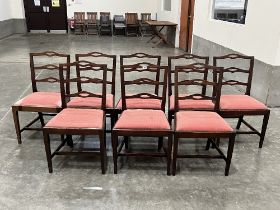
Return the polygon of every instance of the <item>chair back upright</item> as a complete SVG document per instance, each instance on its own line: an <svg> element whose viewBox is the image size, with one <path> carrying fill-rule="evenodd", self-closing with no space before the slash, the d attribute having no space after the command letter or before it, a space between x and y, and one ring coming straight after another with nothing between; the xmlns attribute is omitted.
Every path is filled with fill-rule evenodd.
<svg viewBox="0 0 280 210"><path fill-rule="evenodd" d="M46 52L34 53L30 53L30 64L31 76L32 88L33 92L38 92L39 86L39 84L45 83L51 83L51 84L60 82L59 73L59 63L70 63L70 55L66 54L61 54L56 52L50 51L44 51ZM46 90L48 91L53 91L54 88L49 86L44 88L49 88ZM68 91L68 86L67 89Z"/></svg>
<svg viewBox="0 0 280 210"><path fill-rule="evenodd" d="M174 89L174 80L175 66L183 65L187 65L195 63L202 63L208 65L209 63L209 57L205 56L200 56L193 54L186 53L181 55L175 56L169 56L168 59L168 69L169 67L168 76L168 93L170 97L173 93ZM206 92L206 86L202 86L202 94L205 94ZM208 71L206 71L204 77L205 80L207 80L207 77Z"/></svg>
<svg viewBox="0 0 280 210"><path fill-rule="evenodd" d="M149 99L160 100L161 104L161 110L164 111L165 109L166 98L167 82L167 70L168 70L167 66L159 66L151 64L143 63L128 65L121 65L121 86L122 102L123 110L127 110L126 101L130 99ZM154 94L149 87L160 87L161 93ZM159 71L163 71L163 76L162 80L159 80L151 78L160 75ZM128 91L129 86L133 86L134 92L138 92L131 95L131 91ZM144 86L148 86L146 92L146 88ZM140 89L138 86L142 86Z"/></svg>
<svg viewBox="0 0 280 210"><path fill-rule="evenodd" d="M59 75L60 73L60 84L62 104L62 108L67 108L67 104L73 97L90 98L88 97L101 98L101 109L104 110L106 109L106 90L107 70L107 66L93 63L86 61L79 61L72 63L64 64L60 64L59 69L60 67ZM82 84L80 85L85 85L86 91L83 87L81 90L77 89L77 83ZM97 85L101 86L101 92L97 91L93 85L97 86ZM70 92L65 91L65 86L69 86ZM98 71L100 73L100 77L96 76ZM80 74L73 73L71 71L78 72ZM70 75L69 78L67 75ZM66 74L65 73L66 70Z"/></svg>
<svg viewBox="0 0 280 210"><path fill-rule="evenodd" d="M120 58L120 66L126 65L139 64L139 65L144 64L148 64L160 66L161 64L161 56L159 55L152 55L144 53L133 53L135 54L125 55L121 55ZM156 75L156 80L159 81L160 79L160 75L161 71L158 71ZM155 94L157 95L159 91L159 87L157 84L155 87Z"/></svg>
<svg viewBox="0 0 280 210"><path fill-rule="evenodd" d="M138 14L136 13L127 13L125 14L126 24L129 25L138 25Z"/></svg>
<svg viewBox="0 0 280 210"><path fill-rule="evenodd" d="M213 59L213 65L215 66L219 66L223 67L224 75L224 80L222 84L222 88L224 86L229 86L227 85L233 86L240 87L240 90L244 91L246 95L250 95L252 82L254 63L254 57L252 56L246 56L238 54L227 54L229 55L221 56L214 56Z"/></svg>
<svg viewBox="0 0 280 210"><path fill-rule="evenodd" d="M88 24L97 24L97 12L87 12L87 18Z"/></svg>
<svg viewBox="0 0 280 210"><path fill-rule="evenodd" d="M107 65L107 85L111 86L111 94L114 95L115 95L115 86L116 68L116 55L110 55L98 52L89 52L91 53L81 54L76 54L75 57L77 62L81 61L82 60L92 62L96 64L100 64ZM77 88L80 90L82 90L81 83L77 83ZM111 74L111 78L109 80L109 73ZM79 71L78 73L77 71L77 75L80 75ZM77 70L79 70L78 67ZM108 90L107 93L109 92Z"/></svg>
<svg viewBox="0 0 280 210"><path fill-rule="evenodd" d="M221 91L221 87L223 76L223 68L211 66L207 65L203 63L195 63L190 65L182 66L175 66L175 81L174 85L175 93L175 112L179 112L179 101L184 100L211 100L214 104L214 111L217 112L219 111ZM200 92L199 87L207 86L212 87L212 93L208 94ZM205 74L207 76L210 71L217 75L217 82L212 76L212 80L203 78ZM192 93L188 94L181 94L180 91L187 89L192 87L196 87ZM202 75L202 80L198 75Z"/></svg>

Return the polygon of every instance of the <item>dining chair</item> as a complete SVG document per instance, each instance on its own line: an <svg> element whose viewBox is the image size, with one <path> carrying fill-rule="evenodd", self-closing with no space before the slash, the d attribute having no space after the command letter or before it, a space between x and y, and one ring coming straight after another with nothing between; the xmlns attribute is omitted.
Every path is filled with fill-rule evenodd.
<svg viewBox="0 0 280 210"><path fill-rule="evenodd" d="M97 12L87 12L87 34L92 35L98 35L99 32L97 18Z"/></svg>
<svg viewBox="0 0 280 210"><path fill-rule="evenodd" d="M117 114L114 107L115 107L115 96L116 90L115 92L116 63L116 55L110 55L98 52L89 52L91 53L81 54L76 54L75 57L77 62L82 61L87 61L92 62L96 64L103 64L107 65L107 78L111 77L107 81L107 90L111 91L107 91L106 98L106 107L105 111L107 118L108 116L111 120L111 128L106 132L111 132L112 129L117 116L116 117ZM74 98L68 103L68 107L95 108L100 108L101 106L101 99L99 98ZM82 91L81 83L77 82L78 88L78 90ZM78 77L80 75L79 68L77 68L77 73Z"/></svg>
<svg viewBox="0 0 280 210"><path fill-rule="evenodd" d="M267 106L250 95L251 93L252 80L253 76L254 60L254 56L247 56L236 54L230 54L223 56L213 56L213 62L214 66L224 66L224 80L222 84L222 88L225 88L227 86L232 86L239 87L239 90L244 90L244 94L221 94L220 110L220 114L225 118L238 118L238 122L236 127L237 131L237 134L255 134L260 137L259 148L262 148L265 137L266 132L270 114L270 110ZM263 116L263 119L261 131L259 131L247 121L243 118L246 116ZM249 131L243 131L239 130L242 124L251 130ZM248 65L245 68L244 65Z"/></svg>
<svg viewBox="0 0 280 210"><path fill-rule="evenodd" d="M85 12L74 12L74 24L75 34L77 35L86 34L86 25L85 16Z"/></svg>
<svg viewBox="0 0 280 210"><path fill-rule="evenodd" d="M221 85L223 77L223 73L222 68L215 67L203 64L204 63L197 63L184 66L175 66L175 82L174 86L175 90L175 109L174 136L173 157L172 174L176 175L176 166L178 158L207 158L222 159L226 161L225 176L228 176L232 157L235 139L235 132L225 120L218 114L219 108ZM186 154L178 154L179 141L184 142L194 138L208 138L207 143L206 150L209 150L210 142L219 154L218 155ZM201 111L200 109L196 110L192 108L190 110L186 109L180 109L179 104L181 100L187 101L191 101L195 100L200 101L212 101L214 105L214 111ZM216 138L228 138L228 143L227 156L215 142ZM208 79L201 79L198 77L194 77L190 78L190 75L198 74L205 75L207 70L208 72L213 71L217 76L217 80L216 82L212 76L212 81ZM199 87L203 87L206 86L213 91L207 94L202 94ZM191 93L187 95L179 95L185 88L189 89L194 86L198 88L193 88Z"/></svg>
<svg viewBox="0 0 280 210"><path fill-rule="evenodd" d="M100 16L99 31L99 35L103 35L105 33L111 35L112 35L111 20L110 16L110 12L100 12Z"/></svg>
<svg viewBox="0 0 280 210"><path fill-rule="evenodd" d="M105 128L106 90L106 75L107 77L106 65L100 65L84 61L73 62L75 63L64 64L60 64L60 82L62 106L63 110L49 121L43 129L45 149L47 158L49 173L53 173L52 159L57 155L79 155L94 156L99 155L101 158L101 166L102 174L105 174L106 169L106 165ZM50 134L71 136L75 135L88 136L94 135L99 137L100 147L97 152L92 148L83 148L79 147L75 148L75 144L71 150L64 148L67 141L67 138L60 143L54 150L53 152L51 151L50 138ZM100 107L95 109L87 108L69 108L67 102L75 97L88 98L100 98L102 102ZM76 90L77 83L86 86L87 90ZM78 68L81 75L71 74L73 69ZM92 86L101 86L101 92L97 93ZM69 86L71 90L67 93L64 86ZM101 73L100 77L97 77L97 72ZM76 75L74 76L66 76L64 75ZM92 72L96 72L93 75ZM73 83L75 87L72 87Z"/></svg>
<svg viewBox="0 0 280 210"><path fill-rule="evenodd" d="M208 65L209 63L209 57L205 56L201 56L193 54L188 53L184 53L184 54L176 56L169 56L168 59L168 69L169 67L168 76L168 93L169 97L168 104L169 108L168 109L168 119L171 125L175 112L174 103L175 105L174 88L174 82L175 66L183 65L187 65L195 63L202 63ZM182 108L189 108L205 110L213 109L213 103L208 101L204 102L205 101L200 101L194 100L191 104L189 100L188 102L184 101L180 101L179 105L179 109ZM204 94L206 93L206 86L202 86L201 89L201 93ZM207 80L207 77L208 71L205 71L204 79ZM186 94L188 93L183 93Z"/></svg>
<svg viewBox="0 0 280 210"><path fill-rule="evenodd" d="M123 15L115 15L113 21L113 32L115 36L120 35L126 35L126 28L125 19ZM117 32L120 31L122 32L122 34Z"/></svg>
<svg viewBox="0 0 280 210"><path fill-rule="evenodd" d="M138 19L138 14L136 13L127 13L125 14L126 26L126 34L127 36L134 35L138 36L140 31L139 32L140 28L140 27Z"/></svg>
<svg viewBox="0 0 280 210"><path fill-rule="evenodd" d="M41 131L45 123L44 116L49 115L54 115L61 111L61 100L60 91L53 88L50 86L54 86L55 83L59 84L59 67L58 63L62 62L65 63L70 63L70 55L57 53L50 51L38 53L30 53L30 69L31 75L32 93L24 97L12 105L12 110L14 123L17 136L18 144L22 144L22 138L21 133L26 130L34 130ZM19 112L33 112L38 113L38 116L21 128L19 118ZM38 128L31 126L39 120L42 126Z"/></svg>
<svg viewBox="0 0 280 210"><path fill-rule="evenodd" d="M146 21L150 21L151 19L151 13L141 13L141 21L139 22L140 26L140 32L141 36L148 36L152 35L152 30L149 24L146 23Z"/></svg>
<svg viewBox="0 0 280 210"><path fill-rule="evenodd" d="M167 67L160 67L153 65L145 65L137 64L135 65L125 65L121 66L121 85L122 97L123 111L120 117L117 121L112 132L112 142L114 166L114 172L116 175L118 167L117 165L118 157L123 156L132 156L155 157L167 157L167 175L170 175L171 152L172 146L172 131L164 112L165 106L167 83ZM129 137L133 137L137 136L144 137L156 137L161 138L168 137L167 148L164 148L164 152L134 152L129 149L127 139L124 139L119 145L118 136ZM128 100L144 99L148 102L150 100L161 100L160 109L149 109L129 108ZM159 72L159 71L163 71L163 78L161 82L155 79ZM157 95L154 94L154 90L155 86L160 86L161 93ZM143 86L147 86L152 87L149 89L144 89L147 91L141 91ZM133 86L137 86L134 93L127 90L130 88L136 88ZM122 151L124 144L126 149Z"/></svg>

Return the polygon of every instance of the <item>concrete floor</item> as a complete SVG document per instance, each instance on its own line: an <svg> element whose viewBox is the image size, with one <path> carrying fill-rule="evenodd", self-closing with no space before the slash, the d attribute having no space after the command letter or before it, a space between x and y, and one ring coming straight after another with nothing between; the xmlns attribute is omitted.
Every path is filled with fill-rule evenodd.
<svg viewBox="0 0 280 210"><path fill-rule="evenodd" d="M10 107L18 99L31 92L29 65L28 53L49 50L68 53L72 55L79 52L99 51L118 55L136 52L145 52L153 54L161 54L163 58L163 64L167 65L167 55L181 54L180 50L165 47L151 48L151 45L146 43L147 38L101 37L92 36L87 38L82 36L50 35L13 35L0 41L0 74L1 78L0 119L0 209L161 209L279 209L280 201L280 145L279 136L280 110L273 108L263 149L258 149L258 143L259 139L255 136L242 135L237 138L229 177L223 175L225 163L221 160L184 159L179 161L177 176L166 176L166 159L123 158L120 162L119 173L114 176L110 143L110 136L107 137L109 162L106 175L101 175L99 158L57 157L53 159L54 171L53 175L48 172L41 132L23 132L23 144L18 146L17 142ZM179 146L185 152L204 152L205 140L192 140ZM156 141L149 139L140 148L151 148L156 149ZM21 123L27 122L31 118L32 114L21 114ZM247 119L260 128L261 119L256 117ZM57 137L52 137L52 144L58 143ZM226 143L222 143L222 148L226 149ZM80 139L75 139L77 145Z"/></svg>

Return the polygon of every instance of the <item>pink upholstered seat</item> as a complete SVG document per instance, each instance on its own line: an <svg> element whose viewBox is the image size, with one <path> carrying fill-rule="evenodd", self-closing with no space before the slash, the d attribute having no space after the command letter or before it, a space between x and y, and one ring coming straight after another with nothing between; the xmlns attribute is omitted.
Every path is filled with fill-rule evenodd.
<svg viewBox="0 0 280 210"><path fill-rule="evenodd" d="M50 92L34 92L29 95L28 95L14 104L16 106L29 107L33 107L52 108L60 108L61 106L61 95L60 93Z"/></svg>
<svg viewBox="0 0 280 210"><path fill-rule="evenodd" d="M90 109L84 109L68 108L63 110L54 117L47 123L45 127L47 128L70 129L102 129L104 120L104 113L102 110Z"/></svg>
<svg viewBox="0 0 280 210"><path fill-rule="evenodd" d="M210 111L214 110L214 103L210 100L198 100L187 99L183 100L179 100L179 109L182 110L186 109L201 110L210 110ZM172 95L170 97L170 110L174 110L175 106L175 97L176 96Z"/></svg>
<svg viewBox="0 0 280 210"><path fill-rule="evenodd" d="M200 111L181 111L177 113L176 114L176 131L183 132L181 131L190 132L203 132L223 133L232 132L233 130L229 125L221 116L214 112Z"/></svg>
<svg viewBox="0 0 280 210"><path fill-rule="evenodd" d="M100 109L101 107L102 99L100 98L89 97L85 98L79 97L74 97L76 98L72 98L70 102L68 102L67 107L70 108L93 108ZM107 94L106 97L106 108L114 108L114 104L113 95L111 94Z"/></svg>
<svg viewBox="0 0 280 210"><path fill-rule="evenodd" d="M124 129L143 130L170 130L170 126L163 111L159 110L146 110L137 109L133 110L125 110L120 117L115 126L114 129Z"/></svg>
<svg viewBox="0 0 280 210"><path fill-rule="evenodd" d="M131 99L127 99L126 102L126 108L129 109L153 109L160 110L161 108L161 100L157 99L147 99L137 98L133 98ZM122 109L122 99L120 99L117 105L117 109Z"/></svg>
<svg viewBox="0 0 280 210"><path fill-rule="evenodd" d="M267 110L268 108L262 103L258 101L252 97L247 95L222 95L220 101L220 107L222 111L230 110L234 110L238 111L238 110L242 111L257 110Z"/></svg>

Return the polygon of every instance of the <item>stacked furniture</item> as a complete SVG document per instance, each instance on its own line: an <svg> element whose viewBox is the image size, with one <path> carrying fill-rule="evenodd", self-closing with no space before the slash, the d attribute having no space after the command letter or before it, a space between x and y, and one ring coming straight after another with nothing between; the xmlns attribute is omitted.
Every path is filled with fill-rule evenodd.
<svg viewBox="0 0 280 210"><path fill-rule="evenodd" d="M116 36L122 34L122 35L126 35L126 28L125 19L123 15L115 15L113 21L113 27L114 35Z"/></svg>

